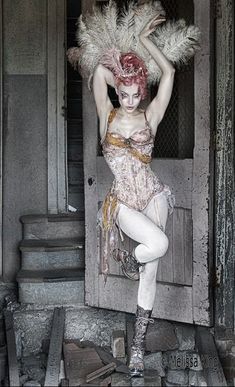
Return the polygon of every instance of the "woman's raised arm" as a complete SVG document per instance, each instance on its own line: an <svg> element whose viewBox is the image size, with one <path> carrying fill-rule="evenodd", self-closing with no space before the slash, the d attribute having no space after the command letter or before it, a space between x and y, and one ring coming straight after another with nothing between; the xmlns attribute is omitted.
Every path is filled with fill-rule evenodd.
<svg viewBox="0 0 235 387"><path fill-rule="evenodd" d="M107 112L109 112L113 107L113 106L108 95L108 89L107 85L114 87L114 80L112 72L102 65L100 63L96 68L94 72L93 79L93 89L96 106L98 115L101 120L103 116L107 116Z"/></svg>
<svg viewBox="0 0 235 387"><path fill-rule="evenodd" d="M157 25L161 24L165 19L162 15L157 15L154 19L149 22L142 31L140 35L140 41L149 52L157 64L160 69L162 73L159 85L157 94L146 109L146 114L149 122L152 128L154 134L156 134L157 128L164 115L170 100L172 92L175 72L174 68L168 59L164 55L148 37L155 29Z"/></svg>

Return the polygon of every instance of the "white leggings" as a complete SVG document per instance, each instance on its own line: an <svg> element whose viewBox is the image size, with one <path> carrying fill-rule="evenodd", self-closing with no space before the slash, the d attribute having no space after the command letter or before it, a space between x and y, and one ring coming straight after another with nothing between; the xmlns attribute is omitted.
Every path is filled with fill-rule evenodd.
<svg viewBox="0 0 235 387"><path fill-rule="evenodd" d="M158 258L164 256L167 251L169 243L165 231L168 214L168 205L166 196L164 194L160 194L152 198L152 199L144 210L141 213L122 204L121 205L118 213L117 222L123 232L132 239L140 243L135 250L135 255L137 260L142 263L145 263L144 270L140 272L140 278L138 292L138 305L145 309L151 310L153 307L156 291L156 278L159 260Z"/></svg>

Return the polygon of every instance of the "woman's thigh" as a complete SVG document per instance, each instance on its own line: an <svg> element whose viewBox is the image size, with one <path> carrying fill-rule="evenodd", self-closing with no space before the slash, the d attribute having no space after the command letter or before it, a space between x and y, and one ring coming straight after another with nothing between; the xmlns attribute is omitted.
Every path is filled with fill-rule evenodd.
<svg viewBox="0 0 235 387"><path fill-rule="evenodd" d="M152 241L162 237L164 233L151 218L143 213L139 212L124 205L120 203L120 206L117 218L117 222L122 231L129 237L134 240L138 242L146 245L147 244L152 243Z"/></svg>
<svg viewBox="0 0 235 387"><path fill-rule="evenodd" d="M145 215L153 222L164 231L165 231L166 224L168 216L168 204L166 196L164 194L160 194L153 197L147 206L142 212Z"/></svg>

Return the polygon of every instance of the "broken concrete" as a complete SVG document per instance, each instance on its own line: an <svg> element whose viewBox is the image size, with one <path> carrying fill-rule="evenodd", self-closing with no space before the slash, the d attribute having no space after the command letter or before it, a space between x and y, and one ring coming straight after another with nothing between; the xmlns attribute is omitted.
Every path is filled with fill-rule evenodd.
<svg viewBox="0 0 235 387"><path fill-rule="evenodd" d="M100 346L110 346L111 336L113 330L125 330L125 314L123 313L110 311L83 306L81 307L70 307L66 308L64 339L70 339L89 340ZM41 350L42 342L50 337L51 327L52 322L53 308L43 309L35 306L33 310L28 307L22 307L14 312L14 320L16 333L20 336L22 345L22 355L25 356L39 353Z"/></svg>
<svg viewBox="0 0 235 387"><path fill-rule="evenodd" d="M195 328L192 326L191 326L184 324L175 324L175 330L179 345L178 349L182 351L186 350L193 351L195 348Z"/></svg>
<svg viewBox="0 0 235 387"><path fill-rule="evenodd" d="M144 364L146 369L152 369L156 370L161 377L164 377L165 375L165 370L163 357L162 352L155 352L157 353L152 353L144 356Z"/></svg>
<svg viewBox="0 0 235 387"><path fill-rule="evenodd" d="M111 377L111 386L114 387L132 387L131 380L130 376L126 375L122 373L114 372Z"/></svg>
<svg viewBox="0 0 235 387"><path fill-rule="evenodd" d="M170 383L182 386L188 386L188 382L189 378L188 375L188 371L186 370L170 370L170 368L167 372L167 381Z"/></svg>
<svg viewBox="0 0 235 387"><path fill-rule="evenodd" d="M146 351L153 352L164 351L176 349L180 346L179 345L174 329L174 325L172 323L162 320L154 320L154 324L149 324L146 337Z"/></svg>

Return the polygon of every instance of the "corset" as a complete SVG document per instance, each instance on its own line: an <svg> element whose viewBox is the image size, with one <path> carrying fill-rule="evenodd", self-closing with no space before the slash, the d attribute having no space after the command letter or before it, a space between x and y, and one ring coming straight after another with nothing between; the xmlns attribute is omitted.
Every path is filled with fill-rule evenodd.
<svg viewBox="0 0 235 387"><path fill-rule="evenodd" d="M148 125L146 128L135 131L131 137L127 138L116 132L107 132L103 146L103 154L107 163L115 178L111 188L111 192L116 195L117 199L128 206L137 210L143 210L147 205L154 194L159 193L164 189L164 186L158 177L152 172L150 165L152 152L154 144L154 138Z"/></svg>

